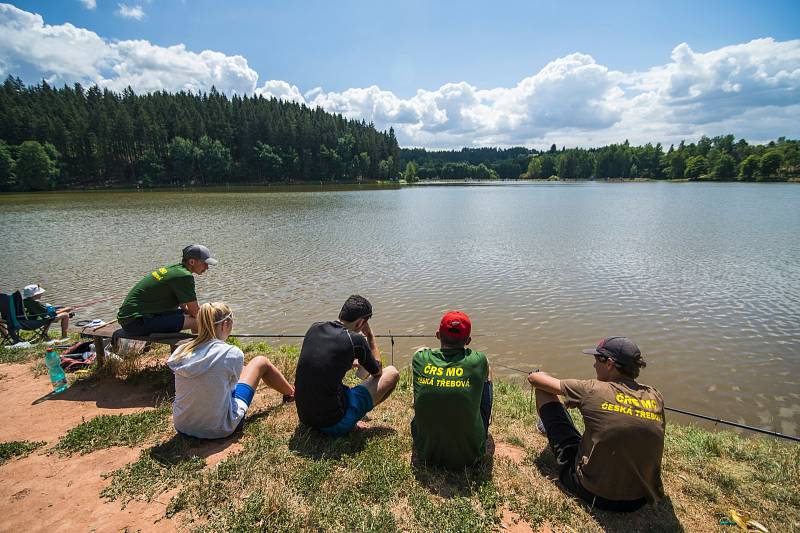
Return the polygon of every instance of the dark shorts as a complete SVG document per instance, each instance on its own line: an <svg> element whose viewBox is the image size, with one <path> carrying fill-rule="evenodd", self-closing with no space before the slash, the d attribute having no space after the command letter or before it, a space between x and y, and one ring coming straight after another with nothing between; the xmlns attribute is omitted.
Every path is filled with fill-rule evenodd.
<svg viewBox="0 0 800 533"><path fill-rule="evenodd" d="M184 312L179 309L172 312L146 317L142 317L120 323L126 333L135 336L147 336L153 333L175 333L179 332L183 329L184 319Z"/></svg>
<svg viewBox="0 0 800 533"><path fill-rule="evenodd" d="M576 472L575 460L580 446L581 437L565 407L559 402L550 402L541 407L539 414L545 428L550 446L556 458L559 469L559 479L566 490L594 507L610 511L625 512L635 511L647 503L645 498L634 500L609 500L593 494L581 485Z"/></svg>
<svg viewBox="0 0 800 533"><path fill-rule="evenodd" d="M347 397L347 407L344 415L341 420L334 425L318 429L322 432L334 436L343 436L349 433L360 419L364 417L369 411L373 409L373 400L368 390L363 385L358 385L352 388L346 388L345 393Z"/></svg>

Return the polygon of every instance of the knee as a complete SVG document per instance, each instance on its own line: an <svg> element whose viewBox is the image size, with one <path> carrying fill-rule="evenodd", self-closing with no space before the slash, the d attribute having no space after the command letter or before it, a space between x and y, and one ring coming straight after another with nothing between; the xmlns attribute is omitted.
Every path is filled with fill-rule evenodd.
<svg viewBox="0 0 800 533"><path fill-rule="evenodd" d="M383 369L383 374L386 378L387 382L393 387L398 383L400 375L399 371L393 366L389 366Z"/></svg>
<svg viewBox="0 0 800 533"><path fill-rule="evenodd" d="M273 364L267 357L263 356L257 356L252 359L250 364L254 365L264 373L274 372L276 368Z"/></svg>

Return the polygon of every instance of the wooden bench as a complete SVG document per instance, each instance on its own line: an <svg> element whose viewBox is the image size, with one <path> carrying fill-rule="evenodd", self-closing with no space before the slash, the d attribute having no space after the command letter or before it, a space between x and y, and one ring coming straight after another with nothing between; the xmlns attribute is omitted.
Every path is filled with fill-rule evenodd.
<svg viewBox="0 0 800 533"><path fill-rule="evenodd" d="M194 335L187 333L175 333L153 334L149 336L137 336L124 333L121 326L118 323L115 322L95 327L86 326L84 327L76 326L70 326L68 331L71 333L76 333L85 338L92 338L94 341L95 351L99 367L102 368L105 362L104 339L127 339L169 345L172 351L180 344L185 342L190 339L194 338Z"/></svg>

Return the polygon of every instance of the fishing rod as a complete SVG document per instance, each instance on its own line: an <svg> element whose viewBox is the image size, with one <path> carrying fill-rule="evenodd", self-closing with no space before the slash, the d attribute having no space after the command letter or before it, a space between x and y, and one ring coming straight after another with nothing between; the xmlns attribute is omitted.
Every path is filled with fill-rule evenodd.
<svg viewBox="0 0 800 533"><path fill-rule="evenodd" d="M97 299L81 304L75 306L71 306L72 310L80 309L103 302L111 300L119 297L123 295L114 295L110 296Z"/></svg>
<svg viewBox="0 0 800 533"><path fill-rule="evenodd" d="M783 438L797 442L800 442L800 437L750 426L747 425L712 417L675 408L665 406L664 409L682 414L699 418L740 428L773 436Z"/></svg>
<svg viewBox="0 0 800 533"><path fill-rule="evenodd" d="M664 406L664 409L670 411L706 420L739 428L793 441L800 442L800 437L755 427L726 420L717 417L713 417L681 409ZM501 367L528 375L532 372L527 371L496 363L492 364Z"/></svg>
<svg viewBox="0 0 800 533"><path fill-rule="evenodd" d="M272 334L270 333L231 333L230 337L255 338L304 338L306 334L282 333ZM376 338L429 338L434 337L434 335L422 334L379 334L373 336Z"/></svg>

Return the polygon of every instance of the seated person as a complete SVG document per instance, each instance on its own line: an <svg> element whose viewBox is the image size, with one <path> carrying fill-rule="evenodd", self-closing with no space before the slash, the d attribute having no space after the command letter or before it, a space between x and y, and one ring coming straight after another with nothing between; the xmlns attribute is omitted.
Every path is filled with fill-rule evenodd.
<svg viewBox="0 0 800 533"><path fill-rule="evenodd" d="M326 434L340 436L348 434L360 419L390 395L398 382L399 374L394 366L382 368L378 347L368 322L372 315L372 307L368 300L358 295L349 296L342 308L338 320L314 323L306 333L297 365L295 382L297 414L301 422ZM342 383L343 376L354 366L358 367L359 373L366 372L370 376L351 389Z"/></svg>
<svg viewBox="0 0 800 533"><path fill-rule="evenodd" d="M47 304L43 304L39 301L45 289L36 284L29 284L23 288L22 294L25 313L28 319L37 320L49 319L54 321L60 319L61 327L61 335L62 339L68 337L68 329L71 307L57 307Z"/></svg>
<svg viewBox="0 0 800 533"><path fill-rule="evenodd" d="M181 263L163 267L146 275L130 290L117 314L118 321L127 334L138 336L147 336L153 333L175 333L188 328L197 333L197 316L199 308L195 291L195 282L192 274L201 275L211 266L215 265L219 262L212 257L208 247L196 244L183 248Z"/></svg>
<svg viewBox="0 0 800 533"><path fill-rule="evenodd" d="M606 337L593 349L583 350L585 354L593 355L597 380L559 380L537 370L528 376L528 380L536 389L536 404L543 428L560 468L559 478L565 489L595 507L613 511L633 511L664 496L661 475L665 423L663 397L659 391L635 380L646 365L636 344L624 337ZM566 407L578 407L585 421L585 431L581 436L557 395L565 396Z"/></svg>
<svg viewBox="0 0 800 533"><path fill-rule="evenodd" d="M471 321L465 313L454 311L444 314L436 335L440 342L440 349L422 348L415 353L412 360L413 374L414 415L411 425L411 432L417 457L426 464L444 467L450 469L460 469L474 464L485 455L493 392L488 361L484 353L466 348L471 340Z"/></svg>
<svg viewBox="0 0 800 533"><path fill-rule="evenodd" d="M179 347L170 355L167 363L175 375L175 398L173 402L173 422L177 431L185 435L206 439L223 438L233 433L242 424L260 381L284 395L284 402L293 400L294 389L281 373L265 356L254 357L245 367L243 353L238 347L225 343L233 328L233 315L230 308L222 302L203 303L198 312L198 337Z"/></svg>

